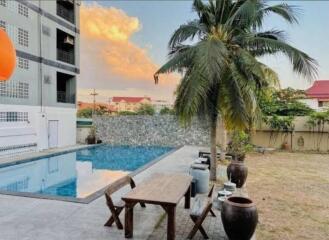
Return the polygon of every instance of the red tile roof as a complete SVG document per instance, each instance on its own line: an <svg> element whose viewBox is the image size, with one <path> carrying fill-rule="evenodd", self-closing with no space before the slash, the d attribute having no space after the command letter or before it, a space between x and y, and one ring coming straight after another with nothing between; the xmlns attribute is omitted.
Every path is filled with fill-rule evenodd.
<svg viewBox="0 0 329 240"><path fill-rule="evenodd" d="M313 86L306 90L306 93L308 97L313 98L324 100L329 100L329 80L318 80L314 82Z"/></svg>
<svg viewBox="0 0 329 240"><path fill-rule="evenodd" d="M149 100L150 102L151 100L151 98L149 97L113 97L112 102L120 102L122 101L132 103L136 103L140 102L145 99Z"/></svg>

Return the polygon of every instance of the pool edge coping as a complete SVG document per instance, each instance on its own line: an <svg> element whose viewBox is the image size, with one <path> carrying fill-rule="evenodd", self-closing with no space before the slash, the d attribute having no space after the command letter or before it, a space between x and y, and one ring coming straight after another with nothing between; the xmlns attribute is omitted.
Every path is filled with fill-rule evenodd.
<svg viewBox="0 0 329 240"><path fill-rule="evenodd" d="M102 196L103 196L105 190L119 179L107 185L99 190L84 198L78 198L61 196L57 196L44 194L24 192L20 192L0 191L0 195L14 196L31 198L49 200L54 200L66 202L88 204L92 202ZM51 157L76 151L77 150L86 149L102 145L106 145L106 143L101 143L103 144L87 145L82 146L74 149L70 149L37 157L31 157L7 163L0 164L0 168L6 167L29 162L34 161L41 159L45 157ZM170 155L177 151L183 147L183 145L177 147L173 147L173 149L166 153L158 157L144 165L134 171L126 175L133 177L144 171Z"/></svg>

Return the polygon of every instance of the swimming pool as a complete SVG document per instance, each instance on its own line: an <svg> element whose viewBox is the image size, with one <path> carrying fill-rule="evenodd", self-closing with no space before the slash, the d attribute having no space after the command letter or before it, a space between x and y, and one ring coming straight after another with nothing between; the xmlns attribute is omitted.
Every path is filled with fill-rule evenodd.
<svg viewBox="0 0 329 240"><path fill-rule="evenodd" d="M66 200L91 199L93 194L125 175L129 174L139 169L173 150L174 149L169 147L147 146L121 146L99 145L92 147L86 148L70 152L30 160L30 161L9 166L0 167L0 193L28 196L35 196L45 198L52 198Z"/></svg>

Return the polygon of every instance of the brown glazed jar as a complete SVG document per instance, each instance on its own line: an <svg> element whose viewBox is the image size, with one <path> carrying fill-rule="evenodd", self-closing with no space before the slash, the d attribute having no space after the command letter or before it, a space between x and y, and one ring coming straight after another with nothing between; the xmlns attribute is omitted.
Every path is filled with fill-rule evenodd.
<svg viewBox="0 0 329 240"><path fill-rule="evenodd" d="M258 221L258 216L257 209L254 203L251 199L243 197L233 197L228 198L223 204L221 212L221 217L225 232L230 240L250 240L254 234Z"/></svg>
<svg viewBox="0 0 329 240"><path fill-rule="evenodd" d="M248 173L248 169L242 161L231 161L231 162L227 168L227 176L230 181L234 183L235 183L237 188L241 188L244 184L246 181Z"/></svg>

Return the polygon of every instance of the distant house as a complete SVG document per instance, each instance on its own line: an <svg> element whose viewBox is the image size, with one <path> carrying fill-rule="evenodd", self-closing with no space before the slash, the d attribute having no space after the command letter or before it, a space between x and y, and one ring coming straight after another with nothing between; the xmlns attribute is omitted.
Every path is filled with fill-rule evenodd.
<svg viewBox="0 0 329 240"><path fill-rule="evenodd" d="M313 86L306 90L306 94L308 99L311 99L313 102L317 102L317 108L329 108L329 80L318 80L314 82Z"/></svg>
<svg viewBox="0 0 329 240"><path fill-rule="evenodd" d="M133 112L138 110L142 104L152 104L151 98L149 97L113 97L112 100L112 104L110 104L116 108L118 112L123 111L129 111Z"/></svg>

